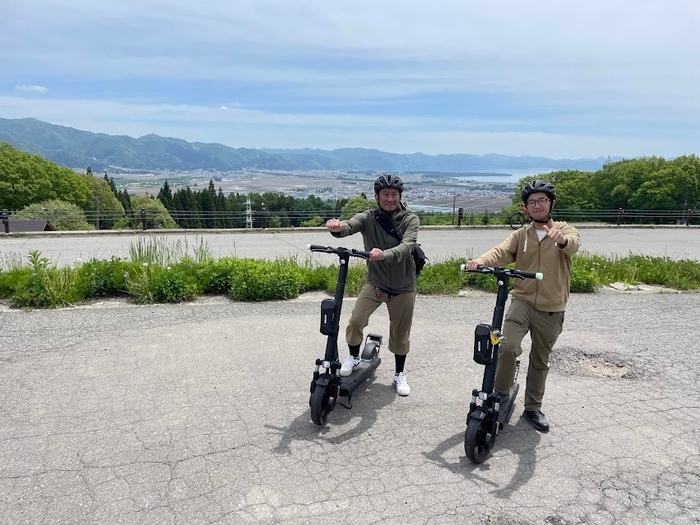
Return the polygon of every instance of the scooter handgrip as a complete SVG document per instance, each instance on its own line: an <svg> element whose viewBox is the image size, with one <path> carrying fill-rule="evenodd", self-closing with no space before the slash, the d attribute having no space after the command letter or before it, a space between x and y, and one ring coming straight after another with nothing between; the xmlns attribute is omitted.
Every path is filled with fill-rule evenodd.
<svg viewBox="0 0 700 525"><path fill-rule="evenodd" d="M317 250L324 250L328 247L321 245L307 244L307 248L312 251Z"/></svg>
<svg viewBox="0 0 700 525"><path fill-rule="evenodd" d="M517 270L514 270L514 275L517 275L523 278L527 278L540 280L543 278L543 274L540 272L532 272L519 270L515 269Z"/></svg>

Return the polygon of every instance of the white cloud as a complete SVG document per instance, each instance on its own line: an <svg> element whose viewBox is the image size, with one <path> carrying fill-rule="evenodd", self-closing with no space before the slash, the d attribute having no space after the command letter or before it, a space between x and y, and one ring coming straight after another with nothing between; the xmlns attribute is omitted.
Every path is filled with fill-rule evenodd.
<svg viewBox="0 0 700 525"><path fill-rule="evenodd" d="M200 0L123 0L111 3L64 0L27 0L2 7L13 22L0 33L0 66L10 86L26 81L50 84L56 99L42 105L28 98L0 108L3 116L32 116L59 123L83 122L90 130L134 134L156 133L252 146L284 146L314 140L298 146L321 147L330 144L433 151L470 151L470 146L518 149L517 142L554 156L606 154L609 145L637 154L669 154L696 151L700 138L694 129L700 120L700 68L694 67L700 52L700 3L696 0L591 0L584 2L501 0L485 2L458 0L405 1L401 0L294 0ZM476 100L488 105L475 119L451 115L443 99ZM121 83L128 83L129 95L119 93ZM33 39L26 39L26 27L32 27ZM90 120L76 120L80 114L90 114ZM100 91L89 92L89 85L99 85ZM142 103L125 101L126 95Z"/></svg>
<svg viewBox="0 0 700 525"><path fill-rule="evenodd" d="M15 86L15 90L18 91L27 91L41 93L45 93L49 91L47 87L38 85L29 85L21 84L23 85L19 85Z"/></svg>

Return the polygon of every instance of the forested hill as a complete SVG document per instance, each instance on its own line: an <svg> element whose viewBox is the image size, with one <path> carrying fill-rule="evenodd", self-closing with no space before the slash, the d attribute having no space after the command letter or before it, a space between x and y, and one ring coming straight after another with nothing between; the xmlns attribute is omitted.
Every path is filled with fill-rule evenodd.
<svg viewBox="0 0 700 525"><path fill-rule="evenodd" d="M606 159L554 159L524 156L455 154L451 155L399 154L359 148L344 148L331 151L312 149L288 150L235 148L217 144L193 142L150 134L139 138L94 133L52 124L31 118L19 119L0 119L0 142L6 142L21 150L36 154L65 166L84 169L89 165L95 171L127 169L140 170L208 170L231 171L246 169L289 170L309 170L316 169L408 172L413 171L467 173L488 170L502 170L540 169L544 171L571 169L593 171L601 168Z"/></svg>

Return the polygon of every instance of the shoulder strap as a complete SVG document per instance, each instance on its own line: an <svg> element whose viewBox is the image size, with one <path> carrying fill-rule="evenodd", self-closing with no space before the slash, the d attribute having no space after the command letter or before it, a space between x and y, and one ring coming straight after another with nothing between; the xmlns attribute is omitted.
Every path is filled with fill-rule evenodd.
<svg viewBox="0 0 700 525"><path fill-rule="evenodd" d="M375 218L381 227L390 235L396 239L401 243L402 236L396 229L393 224L390 218L383 214L377 209L373 211Z"/></svg>

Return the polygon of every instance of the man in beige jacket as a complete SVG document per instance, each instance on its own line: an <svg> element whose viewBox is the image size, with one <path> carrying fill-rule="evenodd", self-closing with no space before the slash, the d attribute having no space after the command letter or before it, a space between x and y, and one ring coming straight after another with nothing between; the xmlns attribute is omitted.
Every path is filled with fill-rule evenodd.
<svg viewBox="0 0 700 525"><path fill-rule="evenodd" d="M480 266L503 266L514 262L517 269L544 273L543 281L532 279L514 280L511 303L504 320L502 332L506 338L500 343L495 381L495 390L506 396L514 380L516 368L516 358L522 354L521 342L529 331L532 341L526 385L523 416L539 431L545 432L549 431L549 422L541 409L549 366L549 356L556 341L562 330L564 315L569 296L573 255L578 251L581 243L578 230L565 222L554 222L550 215L556 199L556 190L550 182L543 180L534 180L526 185L521 194L531 220L530 224L514 232L502 243L467 263L468 269L473 270Z"/></svg>

